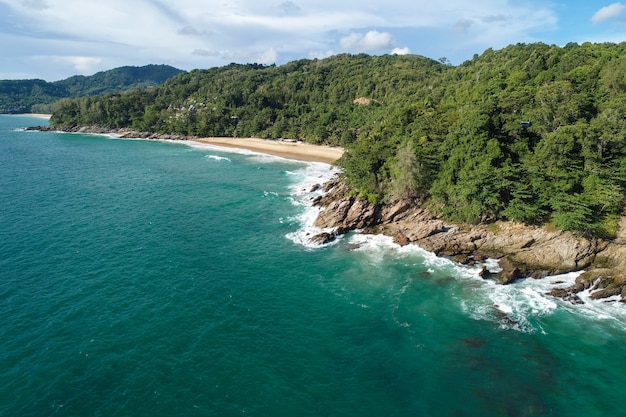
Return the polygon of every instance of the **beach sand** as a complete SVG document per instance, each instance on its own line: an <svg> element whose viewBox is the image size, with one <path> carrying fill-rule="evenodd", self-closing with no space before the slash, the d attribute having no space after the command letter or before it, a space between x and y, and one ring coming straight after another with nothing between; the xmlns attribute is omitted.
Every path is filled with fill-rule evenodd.
<svg viewBox="0 0 626 417"><path fill-rule="evenodd" d="M305 143L280 140L269 140L254 138L233 138L212 137L208 138L193 139L194 141L207 144L232 148L245 149L253 151L296 160L311 162L315 162L332 163L341 157L344 151L342 148L313 145Z"/></svg>
<svg viewBox="0 0 626 417"><path fill-rule="evenodd" d="M34 117L50 119L52 115L50 114L29 113L28 113L26 114L19 114L19 116L23 116Z"/></svg>

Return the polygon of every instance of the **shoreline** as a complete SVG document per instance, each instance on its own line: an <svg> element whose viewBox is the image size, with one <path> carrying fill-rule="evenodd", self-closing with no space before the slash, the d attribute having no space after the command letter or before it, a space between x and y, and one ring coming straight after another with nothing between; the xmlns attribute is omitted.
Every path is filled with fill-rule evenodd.
<svg viewBox="0 0 626 417"><path fill-rule="evenodd" d="M69 133L75 133L108 135L122 139L135 139L162 140L178 142L190 142L234 149L242 149L265 154L303 162L316 162L328 164L334 164L344 153L344 148L310 144L290 139L277 140L254 138L210 137L187 136L176 134L161 134L138 131L126 128L106 128L94 126L67 126L63 127L45 126L28 127L27 130L52 131L59 131ZM47 117L48 115L41 115L31 117Z"/></svg>
<svg viewBox="0 0 626 417"><path fill-rule="evenodd" d="M458 225L450 222L408 200L401 200L386 206L373 205L366 200L350 194L350 188L337 178L322 186L325 193L312 202L321 209L314 224L324 231L311 238L311 242L321 244L332 242L338 236L353 230L362 230L366 233L387 235L400 246L415 244L426 251L464 265L482 264L489 259L497 259L499 268L496 272L483 267L481 276L501 284L509 284L529 278L537 279L576 272L579 273L574 284L565 288L555 287L547 294L575 304L584 302L578 294L590 299L626 303L626 243L621 239L607 241L597 238L585 238L566 231L551 230L547 228L507 221L501 221L487 225ZM621 222L626 225L626 217Z"/></svg>
<svg viewBox="0 0 626 417"><path fill-rule="evenodd" d="M481 276L503 284L509 284L525 278L539 278L581 271L574 284L566 288L555 288L548 294L575 304L583 302L579 294L585 298L626 303L626 233L614 241L606 241L575 236L570 232L557 231L510 222L499 222L493 225L475 225L469 228L452 224L406 200L401 200L388 206L376 206L349 193L350 189L337 177L321 184L317 183L312 187L316 192L311 204L319 210L314 221L316 234L299 239L306 244L321 245L334 241L336 237L352 230L364 230L368 233L390 236L400 246L415 244L426 251L461 264L470 265L483 263L486 259L499 259L500 272L481 270ZM141 132L133 130L90 127L57 128L48 126L39 126L26 129L34 130L105 135L121 139L163 140L182 144L186 143L210 145L227 149L241 149L298 161L331 164L343 155L344 149L301 143L290 140L269 140L257 138L199 137ZM621 227L626 231L626 216Z"/></svg>
<svg viewBox="0 0 626 417"><path fill-rule="evenodd" d="M283 141L254 138L238 138L216 137L190 139L194 142L228 148L243 149L281 157L288 159L306 162L317 162L331 164L337 160L343 155L344 149L319 145L315 145L299 142Z"/></svg>
<svg viewBox="0 0 626 417"><path fill-rule="evenodd" d="M25 113L23 114L15 114L18 116L32 117L48 119L48 120L51 118L52 114L34 113Z"/></svg>

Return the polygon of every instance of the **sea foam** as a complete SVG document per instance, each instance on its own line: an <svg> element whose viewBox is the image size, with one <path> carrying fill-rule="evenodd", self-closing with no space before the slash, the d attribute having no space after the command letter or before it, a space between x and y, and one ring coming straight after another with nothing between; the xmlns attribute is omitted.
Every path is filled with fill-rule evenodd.
<svg viewBox="0 0 626 417"><path fill-rule="evenodd" d="M294 183L290 188L291 202L296 206L301 207L301 213L288 220L298 224L298 229L287 234L286 237L295 243L310 248L320 246L310 242L311 237L323 232L328 232L331 230L320 228L314 224L317 217L321 209L312 204L313 200L318 197L323 195L322 185L333 177L338 174L339 170L329 164L314 162L307 162L302 169L301 169L286 172L293 177Z"/></svg>
<svg viewBox="0 0 626 417"><path fill-rule="evenodd" d="M578 294L585 304L578 305L547 295L554 288L566 288L574 284L581 271L535 279L529 278L521 279L510 285L501 285L492 280L481 278L480 273L483 267L494 273L500 270L497 260L489 259L482 263L472 266L461 265L447 258L438 256L415 245L400 246L387 236L354 233L343 243L354 251L367 255L367 262L374 266L395 257L398 262L406 262L407 257L418 263L417 268L426 269L432 274L449 276L459 283L462 294L450 301L459 303L462 310L475 320L495 322L500 328L530 333L538 331L545 332L541 322L542 318L551 315L560 310L598 320L608 320L615 321L619 327L626 327L626 313L621 303L609 302L613 300L593 300L588 291Z"/></svg>
<svg viewBox="0 0 626 417"><path fill-rule="evenodd" d="M216 155L207 155L205 156L207 159L211 159L216 161L220 161L231 162L231 159L229 158Z"/></svg>
<svg viewBox="0 0 626 417"><path fill-rule="evenodd" d="M449 275L462 284L466 293L456 299L463 311L475 320L493 321L503 328L526 332L544 331L539 319L554 313L559 309L598 320L614 321L626 330L626 312L621 303L609 302L618 300L593 300L589 291L578 294L584 304L577 305L546 295L551 289L571 286L583 271L537 279L522 279L511 285L500 285L491 280L485 280L479 274L483 267L494 273L501 270L496 259L488 259L484 263L473 266L460 265L447 258L437 256L415 245L399 246L389 236L361 234L357 232L348 235L344 243L353 250L365 254L372 265L381 262L390 256L400 261L408 257L418 262L432 273ZM298 215L282 220L293 224L298 228L285 236L296 244L310 249L320 247L310 242L312 236L333 230L317 227L314 223L321 209L312 204L314 199L324 194L321 185L339 173L339 169L325 163L307 162L298 162L303 167L285 172L294 178L289 192L291 203L302 209ZM188 141L187 145L196 148L247 155L262 163L285 161L285 158L260 153L243 149L229 148L196 142ZM230 158L207 154L207 158L224 161ZM343 240L338 238L331 245Z"/></svg>

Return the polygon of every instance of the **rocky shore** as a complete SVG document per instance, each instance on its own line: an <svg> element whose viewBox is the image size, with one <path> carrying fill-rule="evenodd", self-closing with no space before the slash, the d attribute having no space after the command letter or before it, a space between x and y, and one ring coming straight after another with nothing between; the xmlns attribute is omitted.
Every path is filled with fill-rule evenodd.
<svg viewBox="0 0 626 417"><path fill-rule="evenodd" d="M372 205L367 200L351 195L350 190L338 177L322 185L325 194L315 200L313 204L322 208L316 220L316 225L327 230L311 238L313 243L324 244L351 230L361 230L365 233L380 233L391 236L399 245L416 244L424 249L463 264L476 264L491 258L498 259L501 271L494 274L483 268L482 276L486 279L494 279L503 284L509 284L521 278L529 277L539 279L546 276L578 271L584 271L570 288L552 290L549 294L576 303L582 303L578 293L588 290L592 299L601 299L626 303L626 217L622 218L620 232L617 239L611 241L579 237L569 232L558 231L511 222L498 222L486 225L461 226L449 223L427 210L420 208L414 201L402 200L389 205ZM114 129L95 126L68 126L64 127L38 126L27 130L76 132L80 133L111 134L123 138L137 138L167 140L196 140L200 138L190 136L142 132L126 128Z"/></svg>
<svg viewBox="0 0 626 417"><path fill-rule="evenodd" d="M156 139L159 140L189 140L198 139L198 137L173 134L160 134L148 132L143 132L128 128L112 128L96 126L35 126L33 127L27 127L26 130L39 131L59 131L71 133L109 134L117 136L121 138Z"/></svg>
<svg viewBox="0 0 626 417"><path fill-rule="evenodd" d="M322 208L316 220L316 225L327 231L313 237L312 242L325 243L351 230L361 230L365 233L382 233L393 237L399 245L416 244L424 249L463 264L473 264L482 262L489 258L499 259L500 272L492 274L485 267L481 275L486 279L494 279L503 284L509 284L518 279L528 277L539 279L546 276L585 270L570 288L552 290L549 294L576 303L581 303L578 293L589 290L591 299L604 299L612 301L626 302L626 239L622 238L611 241L578 237L571 233L509 222L498 222L486 225L458 226L447 222L430 212L417 206L414 201L398 201L389 205L372 205L366 200L350 195L350 189L336 178L323 185L325 194L315 200L314 204ZM626 229L626 219L622 219L622 229Z"/></svg>

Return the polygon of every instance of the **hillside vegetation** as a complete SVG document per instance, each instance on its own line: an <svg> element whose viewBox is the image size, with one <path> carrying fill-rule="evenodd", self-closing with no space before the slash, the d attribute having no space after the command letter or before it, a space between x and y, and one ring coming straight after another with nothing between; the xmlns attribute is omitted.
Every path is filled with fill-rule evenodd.
<svg viewBox="0 0 626 417"><path fill-rule="evenodd" d="M457 221L473 223L507 219L537 224L552 223L556 228L610 238L616 232L626 188L626 44L569 44L562 48L539 43L512 45L496 52L490 49L455 68L420 56L392 56L340 55L321 60L301 60L280 66L234 65L181 74L157 88L61 102L50 122L54 125L94 125L201 136L277 137L303 138L312 143L344 146L347 150L340 162L345 180L371 201L384 202L408 197Z"/></svg>
<svg viewBox="0 0 626 417"><path fill-rule="evenodd" d="M0 80L0 113L27 113L32 112L51 113L53 108L52 103L63 98L72 98L97 95L138 88L150 87L158 85L182 71L168 65L149 65L140 67L127 66L97 73L90 76L74 76L60 81L52 82L37 79L25 80Z"/></svg>

